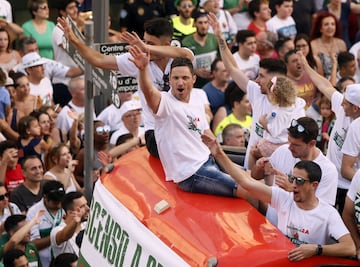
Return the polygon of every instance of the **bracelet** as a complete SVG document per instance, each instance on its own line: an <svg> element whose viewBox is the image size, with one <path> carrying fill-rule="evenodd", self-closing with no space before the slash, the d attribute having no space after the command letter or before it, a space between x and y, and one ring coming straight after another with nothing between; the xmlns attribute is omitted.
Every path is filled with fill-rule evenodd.
<svg viewBox="0 0 360 267"><path fill-rule="evenodd" d="M316 255L322 255L323 249L322 245L318 244L317 246Z"/></svg>

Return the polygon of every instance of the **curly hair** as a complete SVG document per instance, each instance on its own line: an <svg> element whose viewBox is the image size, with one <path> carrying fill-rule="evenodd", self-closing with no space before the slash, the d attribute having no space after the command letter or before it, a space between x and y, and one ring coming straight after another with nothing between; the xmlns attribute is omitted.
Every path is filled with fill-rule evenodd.
<svg viewBox="0 0 360 267"><path fill-rule="evenodd" d="M326 11L324 11L318 13L313 21L312 26L310 37L310 40L313 40L317 38L320 38L322 34L320 30L321 30L323 20L328 17L332 17L335 21L336 27L336 31L334 37L341 38L342 35L341 28L339 21L334 15Z"/></svg>
<svg viewBox="0 0 360 267"><path fill-rule="evenodd" d="M289 79L285 77L279 76L273 89L269 96L270 99L273 104L276 104L280 106L278 107L287 107L293 105L295 102L297 94L297 90L296 90L293 82ZM269 87L271 87L273 82L269 81Z"/></svg>

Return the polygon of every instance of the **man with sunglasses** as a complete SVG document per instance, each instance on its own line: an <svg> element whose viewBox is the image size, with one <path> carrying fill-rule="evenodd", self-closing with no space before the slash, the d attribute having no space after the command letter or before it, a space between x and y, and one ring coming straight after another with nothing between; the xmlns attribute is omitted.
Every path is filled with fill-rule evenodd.
<svg viewBox="0 0 360 267"><path fill-rule="evenodd" d="M355 161L353 157L348 152L343 155L342 146L346 143L349 148L354 148L358 142L354 142L354 139L350 138L347 142L348 136L358 136L358 127L356 127L350 131L350 127L360 116L360 87L358 84L354 85L348 85L344 94L336 90L328 80L319 74L313 69L309 65L304 55L299 52L305 70L309 75L311 79L320 92L324 94L331 102L331 110L335 113L336 117L335 123L329 139L327 158L336 165L338 173L338 180L336 202L336 206L340 213L341 214L343 210L347 191L350 185L351 179L354 173L353 164Z"/></svg>
<svg viewBox="0 0 360 267"><path fill-rule="evenodd" d="M45 211L40 219L40 223L35 225L31 228L30 239L35 245L38 249L42 266L49 266L52 258L51 246L50 241L50 233L52 229L61 223L64 213L61 207L61 201L65 194L65 190L63 185L61 182L54 180L50 180L45 182L43 186L43 198L39 202L35 204L28 210L27 215L27 222L33 219L38 211L43 210Z"/></svg>
<svg viewBox="0 0 360 267"><path fill-rule="evenodd" d="M197 0L175 0L174 5L180 14L171 18L171 21L173 25L174 31L173 35L174 37L175 38L181 42L184 37L188 35L193 34L196 30L196 29L193 24L194 20L191 16L191 15L197 4Z"/></svg>
<svg viewBox="0 0 360 267"><path fill-rule="evenodd" d="M21 212L19 208L13 203L10 203L9 200L9 194L6 189L3 183L0 182L0 236L4 231L4 223L8 216L15 214L21 214Z"/></svg>
<svg viewBox="0 0 360 267"><path fill-rule="evenodd" d="M335 165L327 158L323 154L316 146L316 140L318 133L318 125L314 119L307 117L302 117L297 120L293 120L288 130L288 143L277 148L269 158L262 158L258 160L251 173L256 179L263 179L265 176L265 165L269 163L276 174L276 178L272 181L268 181L267 184L271 185L275 184L286 190L291 192L292 187L284 177L287 177L283 174L290 174L295 164L302 160L306 160L313 161L319 165L321 169L321 180L315 190L316 197L333 206L335 205L337 182L337 176L338 174ZM267 212L267 217L277 226L276 216L270 208Z"/></svg>
<svg viewBox="0 0 360 267"><path fill-rule="evenodd" d="M271 205L276 210L279 220L278 227L281 232L289 238L291 242L297 246L288 252L288 257L290 261L297 261L317 255L344 257L355 256L355 248L354 243L348 231L336 209L316 196L317 186L321 183L322 171L319 165L312 161L304 160L297 162L288 177L288 181L292 189L290 194L278 187L272 186L268 186L261 182L254 179L245 171L239 168L229 159L213 136L207 135L202 135L202 140L209 148L212 154L223 169L233 177L238 183L242 187L251 195L260 200Z"/></svg>

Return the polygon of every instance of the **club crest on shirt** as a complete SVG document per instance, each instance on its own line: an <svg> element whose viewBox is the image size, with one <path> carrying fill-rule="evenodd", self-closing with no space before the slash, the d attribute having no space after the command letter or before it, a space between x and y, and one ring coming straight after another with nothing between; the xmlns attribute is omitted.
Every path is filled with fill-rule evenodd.
<svg viewBox="0 0 360 267"><path fill-rule="evenodd" d="M187 115L188 121L188 129L190 129L190 130L198 132L200 134L201 134L201 130L198 127L198 122L200 122L200 118L193 118L189 115Z"/></svg>

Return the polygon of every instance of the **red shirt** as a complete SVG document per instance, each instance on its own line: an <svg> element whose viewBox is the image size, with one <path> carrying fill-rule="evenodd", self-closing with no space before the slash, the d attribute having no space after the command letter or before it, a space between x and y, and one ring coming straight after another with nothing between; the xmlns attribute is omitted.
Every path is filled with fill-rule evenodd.
<svg viewBox="0 0 360 267"><path fill-rule="evenodd" d="M22 172L20 164L17 164L15 169L7 169L5 176L5 186L9 192L13 191L15 188L24 182L25 178Z"/></svg>

